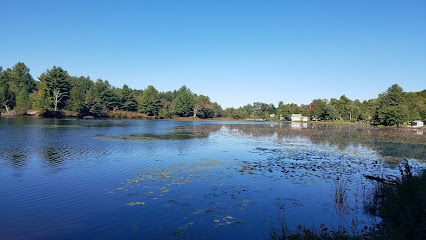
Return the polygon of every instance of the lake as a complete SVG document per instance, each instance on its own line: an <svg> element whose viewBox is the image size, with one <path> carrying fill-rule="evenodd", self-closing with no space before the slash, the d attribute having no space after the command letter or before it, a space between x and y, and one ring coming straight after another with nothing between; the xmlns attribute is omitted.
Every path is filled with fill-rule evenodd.
<svg viewBox="0 0 426 240"><path fill-rule="evenodd" d="M380 221L364 212L363 203L370 199L376 182L363 177L367 175L389 178L398 177L401 160L406 158L415 171L426 168L426 141L422 129L402 129L355 125L335 125L292 123L141 121L42 119L30 118L0 118L0 239L171 239L175 238L204 239L268 239L270 232L284 220L292 231L300 224L308 227L325 225L330 228L345 228L349 232Z"/></svg>

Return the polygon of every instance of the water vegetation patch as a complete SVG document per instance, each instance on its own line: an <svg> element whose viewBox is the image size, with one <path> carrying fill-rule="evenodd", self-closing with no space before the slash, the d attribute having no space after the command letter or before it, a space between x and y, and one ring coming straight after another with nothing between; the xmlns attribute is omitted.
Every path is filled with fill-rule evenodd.
<svg viewBox="0 0 426 240"><path fill-rule="evenodd" d="M380 240L389 239L426 239L426 170L423 170L418 176L414 175L407 161L404 161L400 167L401 176L399 180L376 177L368 177L368 179L376 181L378 183L370 199L364 203L364 207L367 212L382 219L379 223L371 226L366 226L359 231L356 227L350 232L344 228L330 229L323 223L318 230L316 227L308 228L300 224L295 232L288 229L283 205L278 205L279 215L279 226L271 228L270 237L271 240L286 240L347 239L376 239ZM344 198L336 196L339 201ZM343 191L337 190L336 193Z"/></svg>
<svg viewBox="0 0 426 240"><path fill-rule="evenodd" d="M130 207L138 207L137 211L153 213L155 211L165 211L172 212L177 211L176 215L180 216L180 223L177 229L182 231L197 225L201 222L213 229L246 224L244 220L232 214L238 212L240 216L248 206L253 204L253 200L249 200L248 191L250 188L241 184L233 185L229 184L224 180L232 177L226 171L227 166L219 160L203 158L198 161L189 163L183 163L176 167L155 167L148 169L135 169L140 171L137 176L131 179L123 180L122 186L114 189L104 189L109 193L125 193L131 200L125 204ZM166 226L158 226L163 228Z"/></svg>
<svg viewBox="0 0 426 240"><path fill-rule="evenodd" d="M172 132L170 133L161 134L145 133L141 133L119 134L99 134L92 137L105 140L124 141L149 141L172 140L182 140L199 139L208 137L208 133L186 132Z"/></svg>

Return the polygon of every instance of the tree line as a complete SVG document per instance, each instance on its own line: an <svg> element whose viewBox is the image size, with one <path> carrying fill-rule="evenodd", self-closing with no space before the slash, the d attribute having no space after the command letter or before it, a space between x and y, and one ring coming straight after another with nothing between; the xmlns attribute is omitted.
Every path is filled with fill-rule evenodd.
<svg viewBox="0 0 426 240"><path fill-rule="evenodd" d="M209 118L222 117L237 119L290 120L291 114L301 114L308 117L312 120L335 121L366 121L374 124L389 125L395 125L416 120L426 121L426 90L418 92L404 92L402 88L396 84L388 88L386 92L379 94L377 98L363 101L352 100L343 95L339 98L323 99L315 99L308 105L299 105L292 103L285 104L281 101L277 105L258 102L237 108L228 108L223 111L219 104L211 101L209 97L192 93L190 89L185 86L173 91L161 92L150 86L143 90L132 89L125 83L122 88L111 86L108 81L100 79L93 81L89 77L79 76L71 76L63 68L54 66L39 76L38 81L34 80L30 73L30 69L23 63L19 62L11 68L4 70L0 66L0 106L6 114L23 115L30 109L35 109L39 114L47 116L71 110L76 116L109 116L120 111L130 113L139 113L145 116L158 118L189 117Z"/></svg>
<svg viewBox="0 0 426 240"><path fill-rule="evenodd" d="M185 117L213 118L222 116L222 108L218 103L212 102L208 96L198 95L185 86L175 91L159 92L155 87L149 86L143 90L132 89L126 84L119 88L110 85L108 81L100 79L93 81L89 77L79 76L70 76L67 71L60 67L54 66L39 76L38 81L34 80L30 73L30 69L23 63L19 62L11 68L4 70L0 66L0 104L6 114L24 115L30 109L34 109L41 115L58 114L68 110L79 116L107 116L110 112L122 111L140 113L144 116L150 116L158 118L170 118L174 116Z"/></svg>
<svg viewBox="0 0 426 240"><path fill-rule="evenodd" d="M413 121L417 120L426 121L426 90L418 92L404 92L402 88L396 84L388 88L386 92L379 94L377 98L368 100L362 102L357 99L352 100L343 95L339 99L335 98L327 99L315 99L308 105L299 105L292 103L286 104L279 102L277 107L272 104L257 102L238 108L228 108L224 110L224 116L228 116L235 119L239 119L290 120L291 114L301 114L308 117L312 120L335 121L366 121L373 124L388 125L394 125L401 124L408 121Z"/></svg>

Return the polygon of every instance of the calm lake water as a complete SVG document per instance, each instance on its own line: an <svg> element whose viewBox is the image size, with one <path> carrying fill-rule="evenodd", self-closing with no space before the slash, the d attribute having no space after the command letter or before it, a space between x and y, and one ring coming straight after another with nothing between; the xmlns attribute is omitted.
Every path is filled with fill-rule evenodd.
<svg viewBox="0 0 426 240"><path fill-rule="evenodd" d="M363 174L389 178L399 176L399 161L405 158L415 170L426 168L426 141L422 130L380 128L368 126L296 124L280 123L202 122L79 120L0 118L0 239L171 239L176 236L194 239L267 239L270 231L284 218L292 231L300 224L307 226L345 227L349 231L379 221L365 213L363 205L371 196L375 183L364 178Z"/></svg>

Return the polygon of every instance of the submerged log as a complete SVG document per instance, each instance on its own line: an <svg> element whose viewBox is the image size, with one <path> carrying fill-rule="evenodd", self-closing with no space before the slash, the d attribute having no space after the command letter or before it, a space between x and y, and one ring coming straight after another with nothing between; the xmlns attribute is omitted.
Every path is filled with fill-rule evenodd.
<svg viewBox="0 0 426 240"><path fill-rule="evenodd" d="M398 181L397 180L387 179L382 178L373 176L367 175L364 174L364 177L368 179L377 181L378 182L385 183L389 183L396 184Z"/></svg>

